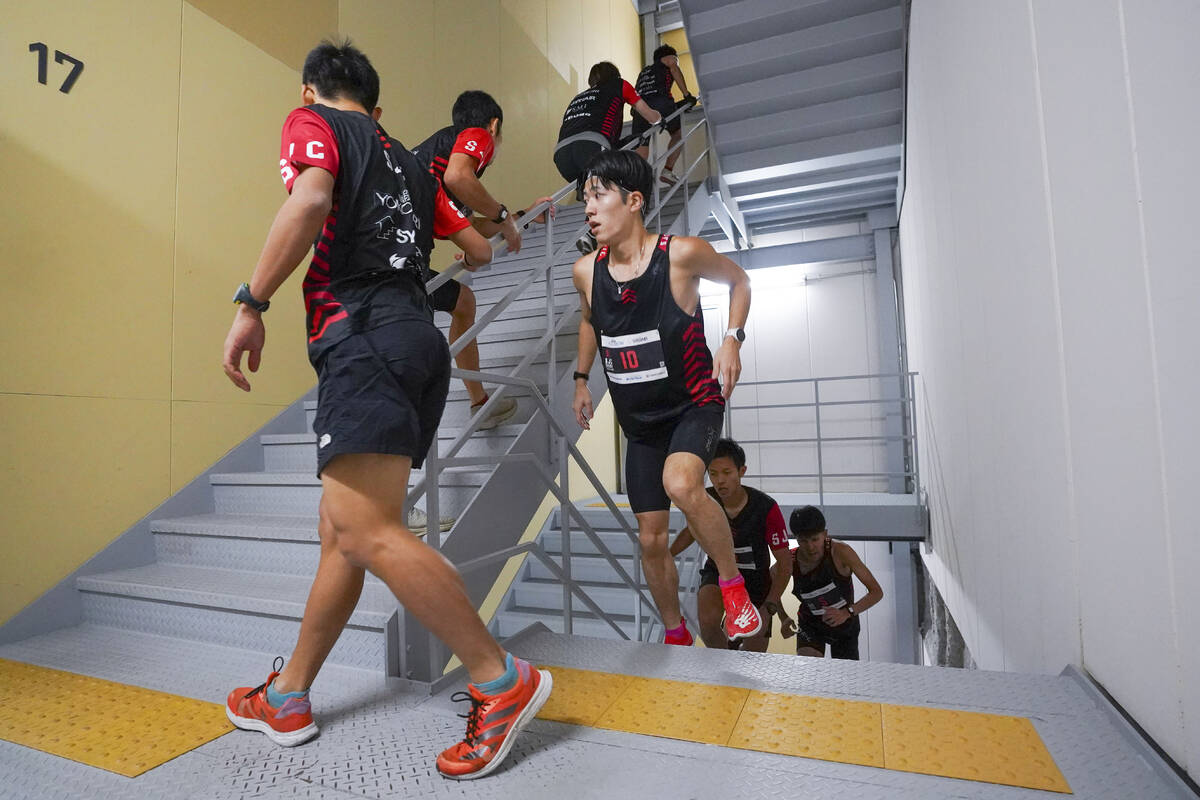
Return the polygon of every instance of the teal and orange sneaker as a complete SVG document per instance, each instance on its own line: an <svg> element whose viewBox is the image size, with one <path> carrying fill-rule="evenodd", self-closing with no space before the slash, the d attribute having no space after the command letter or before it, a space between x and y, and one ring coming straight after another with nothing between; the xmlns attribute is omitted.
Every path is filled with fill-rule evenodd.
<svg viewBox="0 0 1200 800"><path fill-rule="evenodd" d="M272 707L267 700L267 689L278 675L283 663L283 658L276 658L272 672L264 683L254 688L242 687L234 689L227 697L226 714L231 723L240 729L264 732L274 743L287 747L299 745L316 736L319 730L313 721L310 704L307 693L302 697L290 697L278 708Z"/></svg>
<svg viewBox="0 0 1200 800"><path fill-rule="evenodd" d="M515 685L509 690L496 694L485 694L472 684L468 684L468 692L458 692L450 697L455 701L471 701L470 713L463 715L468 721L465 738L440 754L436 763L438 771L445 777L460 780L481 778L498 768L513 746L517 734L537 713L549 697L552 689L552 677L548 671L534 669L524 660L513 657L518 676Z"/></svg>

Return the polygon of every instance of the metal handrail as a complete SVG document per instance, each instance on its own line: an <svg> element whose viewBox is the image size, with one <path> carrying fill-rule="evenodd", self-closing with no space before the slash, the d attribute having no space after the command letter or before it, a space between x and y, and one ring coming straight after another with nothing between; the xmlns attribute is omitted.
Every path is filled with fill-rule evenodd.
<svg viewBox="0 0 1200 800"><path fill-rule="evenodd" d="M873 373L854 375L739 382L738 386L759 386L812 384L813 402L772 403L739 405L735 409L730 402L726 407L726 421L727 435L733 437L732 411L792 408L814 410L815 437L806 437L742 440L741 444L816 443L816 473L760 473L744 476L748 478L762 478L817 479L819 502L824 503L824 483L826 478L903 478L912 480L912 492L920 498L920 480L917 456L917 439L912 421L915 417L915 372L898 373ZM909 445L907 468L902 470L833 473L825 471L823 445L834 442L901 442ZM842 406L894 405L898 406L905 420L905 433L898 435L881 434L873 435L828 437L821 434L821 408ZM826 383L898 378L900 391L897 397L850 400L822 401L820 397L821 384Z"/></svg>

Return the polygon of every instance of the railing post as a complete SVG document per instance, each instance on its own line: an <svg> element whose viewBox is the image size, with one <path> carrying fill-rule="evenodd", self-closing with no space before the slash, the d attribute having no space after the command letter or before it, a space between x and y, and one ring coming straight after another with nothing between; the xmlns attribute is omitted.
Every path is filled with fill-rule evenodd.
<svg viewBox="0 0 1200 800"><path fill-rule="evenodd" d="M687 174L680 178L684 184L681 188L683 199L683 209L682 213L684 225L683 230L683 236L690 236L695 235L691 230L689 213L690 199ZM678 158L683 164L688 165L687 154L687 136L681 140ZM683 127L683 115L679 119L681 126L681 132Z"/></svg>
<svg viewBox="0 0 1200 800"><path fill-rule="evenodd" d="M558 456L560 468L560 484L563 500L559 508L560 520L562 568L564 574L563 587L563 630L566 635L573 635L572 576L572 561L570 516L568 512L569 498L569 453L566 437L558 435Z"/></svg>
<svg viewBox="0 0 1200 800"><path fill-rule="evenodd" d="M920 480L918 441L916 426L917 408L915 394L915 375L911 372L908 376L909 389L910 431L912 450L912 469L914 481L914 490L918 506L921 502L920 495L921 491Z"/></svg>
<svg viewBox="0 0 1200 800"><path fill-rule="evenodd" d="M652 168L653 199L654 203L655 223L655 230L656 236L661 236L661 225L662 215L660 205L659 175L657 171L656 164L658 156L658 139L657 132L649 139L649 162Z"/></svg>
<svg viewBox="0 0 1200 800"><path fill-rule="evenodd" d="M814 393L814 405L816 433L815 434L817 450L817 462L818 484L819 505L824 507L823 472L823 461L822 452L820 412L819 383L819 379L815 379L813 383Z"/></svg>
<svg viewBox="0 0 1200 800"><path fill-rule="evenodd" d="M552 333L554 326L554 285L553 236L554 226L552 212L555 207L553 203L546 211L545 237L546 241L545 264L546 316L547 334ZM556 336L551 336L549 344L547 370L548 374L547 391L548 403L553 407L556 379Z"/></svg>

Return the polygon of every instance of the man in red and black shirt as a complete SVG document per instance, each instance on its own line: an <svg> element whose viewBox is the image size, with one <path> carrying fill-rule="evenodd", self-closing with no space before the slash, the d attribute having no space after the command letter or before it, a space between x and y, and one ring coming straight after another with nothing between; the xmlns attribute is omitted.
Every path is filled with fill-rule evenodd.
<svg viewBox="0 0 1200 800"><path fill-rule="evenodd" d="M672 46L665 44L655 49L652 61L640 72L634 88L645 100L649 106L659 112L665 120L680 107L695 103L696 99L689 91L684 76L678 65L677 51ZM677 179L672 170L683 149L670 153L660 179L671 184ZM681 140L681 119L677 117L665 124L669 135L668 150ZM639 137L649 126L635 117L633 121L632 134ZM678 103L672 99L671 88L677 84L684 96ZM644 158L648 158L649 150L648 145L643 145L636 150Z"/></svg>
<svg viewBox="0 0 1200 800"><path fill-rule="evenodd" d="M471 90L460 93L452 109L452 125L439 130L412 150L436 180L439 188L435 207L434 234L437 238L448 238L463 246L455 236L470 238L475 244L464 248L465 263L477 266L491 257L491 251L486 239L498 233L503 235L510 252L517 253L521 247L521 233L516 221L525 211L510 215L507 207L495 200L479 180L494 158L502 138L503 112L498 103L485 91ZM476 322L476 298L470 287L451 279L436 289L431 296L433 309L451 314L450 338L451 344ZM516 400L502 396L493 403L487 417L477 426L478 431L492 429L513 416L517 409ZM480 369L478 343L473 339L455 358L460 369L475 371ZM464 380L473 411L481 409L490 398L479 381ZM549 198L540 198L535 205Z"/></svg>
<svg viewBox="0 0 1200 800"><path fill-rule="evenodd" d="M780 600L791 576L791 555L786 524L777 502L767 494L741 483L746 471L745 451L735 441L723 438L718 440L708 473L712 485L707 491L722 507L729 521L737 564L752 602L759 608L764 622L763 630L755 636L744 640L728 640L722 625L723 605L718 586L719 579L715 563L709 557L701 570L701 583L697 599L701 637L707 647L765 652L772 632L771 618L780 612ZM695 540L686 526L671 544L671 556L678 556Z"/></svg>
<svg viewBox="0 0 1200 800"><path fill-rule="evenodd" d="M273 295L313 246L313 258L304 282L310 360L318 374L318 409L314 425L322 492L319 521L320 559L291 659L259 686L235 688L227 698L226 715L239 728L261 732L281 746L295 746L317 735L308 690L357 605L367 570L381 579L401 603L461 659L471 676L468 735L437 757L437 769L455 779L480 777L497 768L512 747L514 735L549 697L551 676L506 653L487 631L452 564L408 529L403 512L411 468L421 464L435 437L449 385L450 365L446 341L434 324L423 282L432 244L435 184L414 156L389 137L378 123L378 76L364 54L349 45L324 42L309 54L303 68L302 103L285 121L279 163L289 195L274 220L252 277L234 295L239 307L224 346L224 372L244 392L251 389L240 363L246 353L251 372L259 368L265 339L263 316Z"/></svg>

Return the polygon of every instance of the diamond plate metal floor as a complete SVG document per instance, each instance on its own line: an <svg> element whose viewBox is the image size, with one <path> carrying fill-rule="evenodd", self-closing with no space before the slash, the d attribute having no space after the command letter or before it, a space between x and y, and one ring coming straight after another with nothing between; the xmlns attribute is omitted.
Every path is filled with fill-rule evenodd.
<svg viewBox="0 0 1200 800"><path fill-rule="evenodd" d="M1063 797L1052 793L671 740L535 720L515 747L511 762L494 775L476 782L457 783L441 779L432 766L438 751L462 735L461 709L448 698L460 685L429 698L368 671L330 665L313 686L314 711L323 733L310 743L293 749L277 748L261 735L235 731L133 779L0 741L0 798L341 798L609 798L622 795L652 798L712 798L733 794L760 798L838 796L898 799ZM1166 784L1120 733L1102 708L1071 678L816 660L783 656L631 644L543 632L523 638L511 649L537 663L782 692L1029 716L1078 798L1173 798L1186 796ZM257 653L87 624L0 648L0 656L221 703L229 688L263 680L274 653Z"/></svg>

